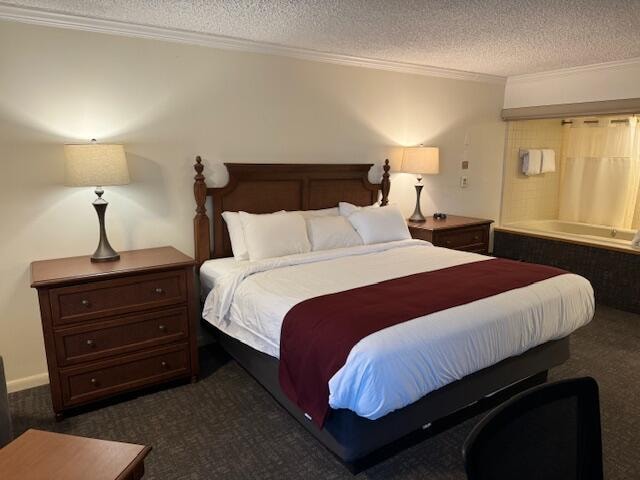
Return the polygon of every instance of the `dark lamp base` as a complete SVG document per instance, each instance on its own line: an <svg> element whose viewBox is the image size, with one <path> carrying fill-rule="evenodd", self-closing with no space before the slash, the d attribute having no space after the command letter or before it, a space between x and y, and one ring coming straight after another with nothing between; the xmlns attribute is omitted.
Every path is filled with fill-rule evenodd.
<svg viewBox="0 0 640 480"><path fill-rule="evenodd" d="M95 254L90 258L91 262L97 263L102 262L106 262L115 261L120 259L120 256L117 252L115 255L107 256L96 256L96 254Z"/></svg>
<svg viewBox="0 0 640 480"><path fill-rule="evenodd" d="M415 185L416 193L416 205L413 213L408 220L412 222L418 223L427 221L421 211L420 200L420 196L423 186L421 183Z"/></svg>
<svg viewBox="0 0 640 480"><path fill-rule="evenodd" d="M93 203L95 209L99 220L99 243L97 248L91 258L91 262L107 262L119 260L120 256L110 245L107 236L105 226L105 214L108 203L102 198L103 190L99 187L95 190L98 197Z"/></svg>

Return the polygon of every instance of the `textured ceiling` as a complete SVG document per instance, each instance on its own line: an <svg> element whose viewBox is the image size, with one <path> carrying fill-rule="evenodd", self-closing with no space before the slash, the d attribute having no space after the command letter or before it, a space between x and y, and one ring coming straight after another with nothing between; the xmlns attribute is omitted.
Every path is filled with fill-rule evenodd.
<svg viewBox="0 0 640 480"><path fill-rule="evenodd" d="M640 57L640 0L370 0L65 0L4 0L6 4L38 8L72 14L221 35L319 51L410 63L505 76Z"/></svg>

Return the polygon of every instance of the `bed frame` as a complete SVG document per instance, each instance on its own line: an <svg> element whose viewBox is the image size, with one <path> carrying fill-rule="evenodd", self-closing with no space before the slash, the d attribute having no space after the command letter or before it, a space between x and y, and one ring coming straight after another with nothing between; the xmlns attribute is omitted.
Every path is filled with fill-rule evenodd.
<svg viewBox="0 0 640 480"><path fill-rule="evenodd" d="M278 380L278 360L247 346L212 327L225 350L242 366L298 421L354 473L393 454L397 451L496 405L517 392L546 381L548 369L569 359L569 337L547 343L470 375L433 392L414 403L374 421L363 418L346 409L331 410L322 430L318 429L281 391ZM225 164L229 173L228 185L220 188L207 188L201 157L196 157L194 193L197 207L194 222L195 254L198 267L207 259L232 256L228 232L222 218L222 211L245 211L253 213L267 213L283 210L305 210L335 207L340 200L360 205L369 205L379 200L383 206L387 204L390 187L388 159L383 168L381 184L371 184L367 177L372 164ZM213 245L211 241L211 224L206 207L208 197L212 197L213 215Z"/></svg>

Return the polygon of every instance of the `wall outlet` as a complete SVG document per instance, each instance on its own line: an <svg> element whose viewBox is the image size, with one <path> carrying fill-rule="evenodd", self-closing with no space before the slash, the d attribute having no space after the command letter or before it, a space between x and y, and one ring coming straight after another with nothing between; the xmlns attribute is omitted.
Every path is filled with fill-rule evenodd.
<svg viewBox="0 0 640 480"><path fill-rule="evenodd" d="M460 178L460 188L467 188L469 184L468 177L467 175L462 175Z"/></svg>

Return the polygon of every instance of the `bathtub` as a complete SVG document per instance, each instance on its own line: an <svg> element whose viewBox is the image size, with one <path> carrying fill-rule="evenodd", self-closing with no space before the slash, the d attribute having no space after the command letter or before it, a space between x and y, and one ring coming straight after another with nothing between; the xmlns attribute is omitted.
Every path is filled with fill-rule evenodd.
<svg viewBox="0 0 640 480"><path fill-rule="evenodd" d="M593 286L597 302L631 312L640 313L640 249L635 249L630 245L635 231L595 225L553 220L538 220L511 223L494 228L493 247L493 255L500 257L555 266L580 275L588 279Z"/></svg>
<svg viewBox="0 0 640 480"><path fill-rule="evenodd" d="M640 249L631 247L631 242L635 234L635 230L620 229L604 226L556 220L531 220L505 224L495 229L499 231L507 231L527 233L547 238L551 238L574 243L590 245L626 252L640 254Z"/></svg>

